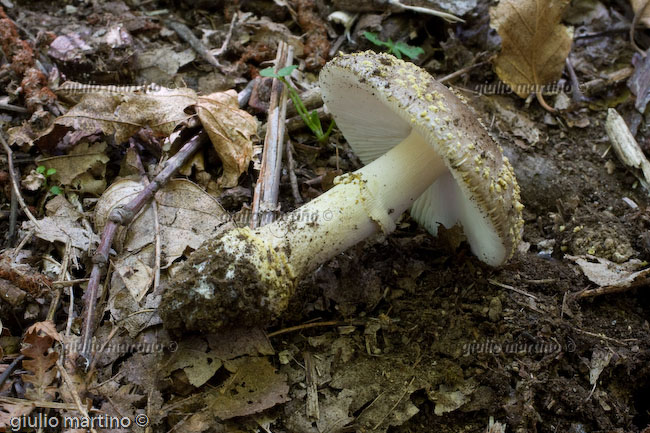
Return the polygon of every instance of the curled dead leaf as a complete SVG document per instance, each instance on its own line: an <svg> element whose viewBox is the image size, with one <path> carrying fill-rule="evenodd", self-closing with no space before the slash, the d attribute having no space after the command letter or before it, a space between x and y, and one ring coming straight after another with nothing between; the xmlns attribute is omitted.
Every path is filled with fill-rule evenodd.
<svg viewBox="0 0 650 433"><path fill-rule="evenodd" d="M219 92L199 97L196 106L197 113L223 165L223 174L219 181L222 187L233 187L237 185L239 176L248 168L253 152L252 138L257 132L257 119L245 111L238 108L237 95L235 91L231 90L226 92Z"/></svg>

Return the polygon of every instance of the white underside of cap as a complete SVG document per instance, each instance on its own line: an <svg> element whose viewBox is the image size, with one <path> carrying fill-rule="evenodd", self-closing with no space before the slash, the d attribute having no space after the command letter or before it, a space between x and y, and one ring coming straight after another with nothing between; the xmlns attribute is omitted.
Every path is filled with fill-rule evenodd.
<svg viewBox="0 0 650 433"><path fill-rule="evenodd" d="M393 110L381 102L367 90L347 83L342 79L336 82L338 87L331 89L327 89L327 94L332 96L327 100L327 107L334 115L336 123L349 143L353 144L355 153L364 164L368 164L387 152L407 137L410 133L412 128L407 122L395 114Z"/></svg>
<svg viewBox="0 0 650 433"><path fill-rule="evenodd" d="M506 258L506 251L493 226L472 200L465 199L463 194L453 176L448 172L437 179L413 204L410 212L412 217L434 235L437 235L438 225L441 224L448 229L460 223L471 247L472 252L484 262L492 266L502 265Z"/></svg>

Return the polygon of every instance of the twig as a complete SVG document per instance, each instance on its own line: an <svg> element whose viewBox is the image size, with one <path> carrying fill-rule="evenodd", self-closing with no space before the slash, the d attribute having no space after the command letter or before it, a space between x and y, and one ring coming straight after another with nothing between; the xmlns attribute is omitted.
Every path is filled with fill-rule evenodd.
<svg viewBox="0 0 650 433"><path fill-rule="evenodd" d="M539 299L535 296L521 289L505 284L504 284L492 279L488 279L489 283L494 285L500 287L517 292L518 293L529 297L535 300Z"/></svg>
<svg viewBox="0 0 650 433"><path fill-rule="evenodd" d="M474 69L489 63L489 60L484 61L470 65L445 76L437 80L437 81L441 83L445 83L453 79Z"/></svg>
<svg viewBox="0 0 650 433"><path fill-rule="evenodd" d="M215 50L210 51L211 54L218 57L222 55L226 50L228 46L232 36L234 27L236 23L238 15L237 13L234 13L231 21L230 26L225 39L220 48Z"/></svg>
<svg viewBox="0 0 650 433"><path fill-rule="evenodd" d="M68 287L87 282L90 280L86 278L82 278L84 279L78 279L63 281L56 281L52 283L53 288L54 287Z"/></svg>
<svg viewBox="0 0 650 433"><path fill-rule="evenodd" d="M87 419L91 418L90 417L86 409L84 408L80 398L72 380L63 365L59 362L57 363L57 367L63 379L64 383L68 388L69 392L72 397L78 411ZM93 433L97 433L95 429L91 427L89 430Z"/></svg>
<svg viewBox="0 0 650 433"><path fill-rule="evenodd" d="M336 321L326 321L324 322L317 322L298 325L286 328L276 331L267 334L268 339L269 338L288 333L311 328L325 326L333 326L346 325L347 323Z"/></svg>
<svg viewBox="0 0 650 433"><path fill-rule="evenodd" d="M154 196L151 204L153 213L154 225L154 235L155 255L153 289L154 293L158 286L160 278L161 254L161 242L159 218L157 201L156 201ZM141 176L143 185L147 187L150 182L143 165L139 154L136 151L136 164ZM149 287L147 285L136 298L139 303L148 291Z"/></svg>
<svg viewBox="0 0 650 433"><path fill-rule="evenodd" d="M304 352L305 372L305 379L307 387L306 404L306 414L309 419L315 421L319 420L320 416L318 396L318 390L317 386L318 382L316 377L317 373L313 360L313 355L309 352Z"/></svg>
<svg viewBox="0 0 650 433"><path fill-rule="evenodd" d="M40 225L29 209L21 196L16 177L15 172L13 161L13 152L4 138L2 134L0 134L0 141L4 149L7 154L7 158L9 169L9 175L13 190L19 203L25 214L30 220L34 225L36 229L40 229Z"/></svg>
<svg viewBox="0 0 650 433"><path fill-rule="evenodd" d="M73 286L69 286L69 301L68 316L66 324L66 329L65 333L66 337L70 336L71 329L73 321L74 311L74 288Z"/></svg>
<svg viewBox="0 0 650 433"><path fill-rule="evenodd" d="M17 367L19 363L23 360L25 356L21 354L21 355L17 356L14 360L0 375L0 388L2 388L2 386L6 380Z"/></svg>
<svg viewBox="0 0 650 433"><path fill-rule="evenodd" d="M296 204L300 204L304 201L300 195L297 179L295 172L295 162L293 158L293 153L294 151L292 143L287 139L286 154L287 162L292 193Z"/></svg>
<svg viewBox="0 0 650 433"><path fill-rule="evenodd" d="M411 380L400 397L387 413L380 419L374 427L373 430L376 430L381 424L395 409L404 398L408 392L408 391L410 387L413 383L415 379L414 375Z"/></svg>
<svg viewBox="0 0 650 433"><path fill-rule="evenodd" d="M179 22L171 20L165 20L165 24L173 29L178 34L180 38L187 42L191 47L195 51L206 61L211 65L223 72L223 65L221 65L215 57L193 33L187 26Z"/></svg>
<svg viewBox="0 0 650 433"><path fill-rule="evenodd" d="M93 257L93 266L87 288L84 297L84 323L82 331L82 347L80 354L85 362L85 369L89 366L91 361L92 341L95 318L95 310L99 285L103 269L106 267L110 250L118 225L128 225L134 218L150 201L155 194L185 163L200 147L207 139L207 133L203 130L193 137L180 149L178 153L167 161L163 170L130 202L125 206L119 206L112 211L104 228L99 246Z"/></svg>
<svg viewBox="0 0 650 433"><path fill-rule="evenodd" d="M27 109L23 107L10 104L6 103L0 103L0 110L11 111L19 113L28 113Z"/></svg>
<svg viewBox="0 0 650 433"><path fill-rule="evenodd" d="M22 238L20 242L12 252L12 262L16 258L18 254L35 233L35 229L33 228Z"/></svg>
<svg viewBox="0 0 650 433"><path fill-rule="evenodd" d="M69 264L70 255L71 249L71 241L69 237L66 245L64 255L60 267L60 272L57 280L62 281L66 279L67 275L67 271ZM57 288L56 294L54 298L51 303L47 316L47 320L54 321L54 316L58 307L63 288L61 286Z"/></svg>
<svg viewBox="0 0 650 433"><path fill-rule="evenodd" d="M579 103L585 101L586 99L582 93L580 89L580 85L576 74L569 57L567 57L566 62L567 71L568 71L572 86L572 96L574 101Z"/></svg>
<svg viewBox="0 0 650 433"><path fill-rule="evenodd" d="M279 189L285 130L285 124L288 94L288 89L275 77L272 86L268 114L267 131L265 136L261 167L258 180L255 187L252 206L251 229L271 223L275 218ZM274 70L276 73L282 68L292 64L293 60L293 48L281 40L278 47Z"/></svg>
<svg viewBox="0 0 650 433"><path fill-rule="evenodd" d="M16 228L17 227L18 209L19 209L18 196L12 187L11 194L11 201L9 219L9 229L7 235L7 239L12 245L15 239L17 231Z"/></svg>
<svg viewBox="0 0 650 433"><path fill-rule="evenodd" d="M465 20L464 20L452 14L440 11L433 9L421 7L402 4L399 0L388 0L388 3L401 9L406 10L437 16L444 19L449 22L460 22L464 24Z"/></svg>
<svg viewBox="0 0 650 433"><path fill-rule="evenodd" d="M78 409L74 404L55 402L39 400L32 400L17 398L0 396L0 403L16 404L35 407L44 408L57 409L68 410L73 411ZM97 412L97 409L92 411Z"/></svg>

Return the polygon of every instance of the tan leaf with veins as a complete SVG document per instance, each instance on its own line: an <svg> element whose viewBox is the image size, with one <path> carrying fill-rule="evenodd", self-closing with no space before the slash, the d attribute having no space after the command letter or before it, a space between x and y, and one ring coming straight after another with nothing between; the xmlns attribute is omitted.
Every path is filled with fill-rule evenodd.
<svg viewBox="0 0 650 433"><path fill-rule="evenodd" d="M238 108L237 95L235 91L231 90L226 92L219 92L198 98L196 109L200 119L209 136L212 143L223 165L223 174L219 181L222 187L233 187L237 185L239 176L248 168L253 151L252 138L257 133L257 120L252 115Z"/></svg>
<svg viewBox="0 0 650 433"><path fill-rule="evenodd" d="M511 87L518 96L525 98L541 86L559 80L572 45L573 30L560 23L564 9L568 4L569 0L502 0L497 6L490 9L491 26L496 29L502 40L502 48L495 62L495 69L500 79Z"/></svg>
<svg viewBox="0 0 650 433"><path fill-rule="evenodd" d="M115 136L115 141L119 144L126 141L141 128L148 127L158 135L167 136L175 129L177 125L192 116L183 110L196 102L196 94L192 89L186 88L169 89L161 87L156 90L145 93L131 92L126 91L120 92L105 90L87 94L82 97L78 104L73 107L65 114L57 118L54 123L78 130L83 130L89 133L100 131L105 134ZM64 83L61 87L74 84Z"/></svg>

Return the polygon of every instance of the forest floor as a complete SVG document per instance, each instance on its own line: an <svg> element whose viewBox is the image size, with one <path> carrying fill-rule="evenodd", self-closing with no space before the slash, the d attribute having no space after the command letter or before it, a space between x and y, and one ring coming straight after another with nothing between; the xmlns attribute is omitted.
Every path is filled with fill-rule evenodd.
<svg viewBox="0 0 650 433"><path fill-rule="evenodd" d="M62 7L51 3L1 0L7 18L0 20L4 58L0 60L0 104L1 134L11 142L23 199L42 227L36 229L20 211L16 228L0 258L0 376L0 420L9 429L20 415L59 417L104 414L133 420L128 427L96 429L110 431L390 432L650 432L650 298L646 268L650 257L650 202L640 174L621 163L605 128L609 108L615 108L625 120L641 149L650 155L650 127L637 101L648 98L649 86L635 87L632 81L650 82L650 63L635 51L628 34L634 13L626 1L577 0L564 11L563 24L574 26L570 58L575 80L566 68L559 82L564 90L579 82L581 91L544 95L554 112L512 93L481 91L481 85L500 83L492 63L502 45L491 27L487 2L428 2L448 6L466 21L452 24L432 15L377 6L381 2L361 1L356 5L318 0L183 2L74 2ZM511 261L496 270L478 261L454 228L433 237L405 214L394 233L366 240L318 268L301 283L286 315L264 330L240 328L218 334L169 336L156 312L160 297L150 288L156 272L152 220L131 226L116 240L108 276L103 275L96 311L93 360L88 372L60 347L78 348L84 324L82 293L88 282L53 283L88 278L101 229L96 216L110 194L133 198L133 190L121 193L115 184L138 191L139 179L133 158L134 149L146 170L170 150L161 134L140 131L124 143L81 120L56 137L46 129L77 102L46 92L64 82L127 86L154 83L169 88L192 88L199 96L230 90L254 92L244 109L265 125L270 80L249 85L275 59L280 40L294 48L294 83L301 92L313 91L322 65L338 51L383 50L363 35L372 31L380 41L400 41L423 50L413 61L438 79L461 71L444 82L465 96L509 157L520 185L525 224L522 242ZM253 141L253 165L244 169L235 186L225 188L223 163L211 147L181 173L191 184L176 183L159 205L161 222L170 237L185 237L175 222L164 222L165 209L187 209L186 226L197 223L196 239L166 244L160 268L162 282L203 240L200 211L186 203L203 201L237 219L251 204L262 140ZM301 124L289 129L294 167L282 170L279 204L283 214L329 189L335 176L362 166L337 128L323 145ZM0 233L12 234L12 191L6 156L0 160ZM22 80L28 73L11 54L19 40L28 41L45 79ZM327 16L346 7L352 22L348 41L343 25ZM169 22L184 23L200 42L193 48ZM640 48L650 48L650 33L640 24L635 37ZM221 67L211 66L195 47L212 49ZM147 429L136 425L137 416L146 415ZM29 84L38 89L26 100ZM20 422L21 431L37 431ZM181 204L178 194L192 197Z"/></svg>

